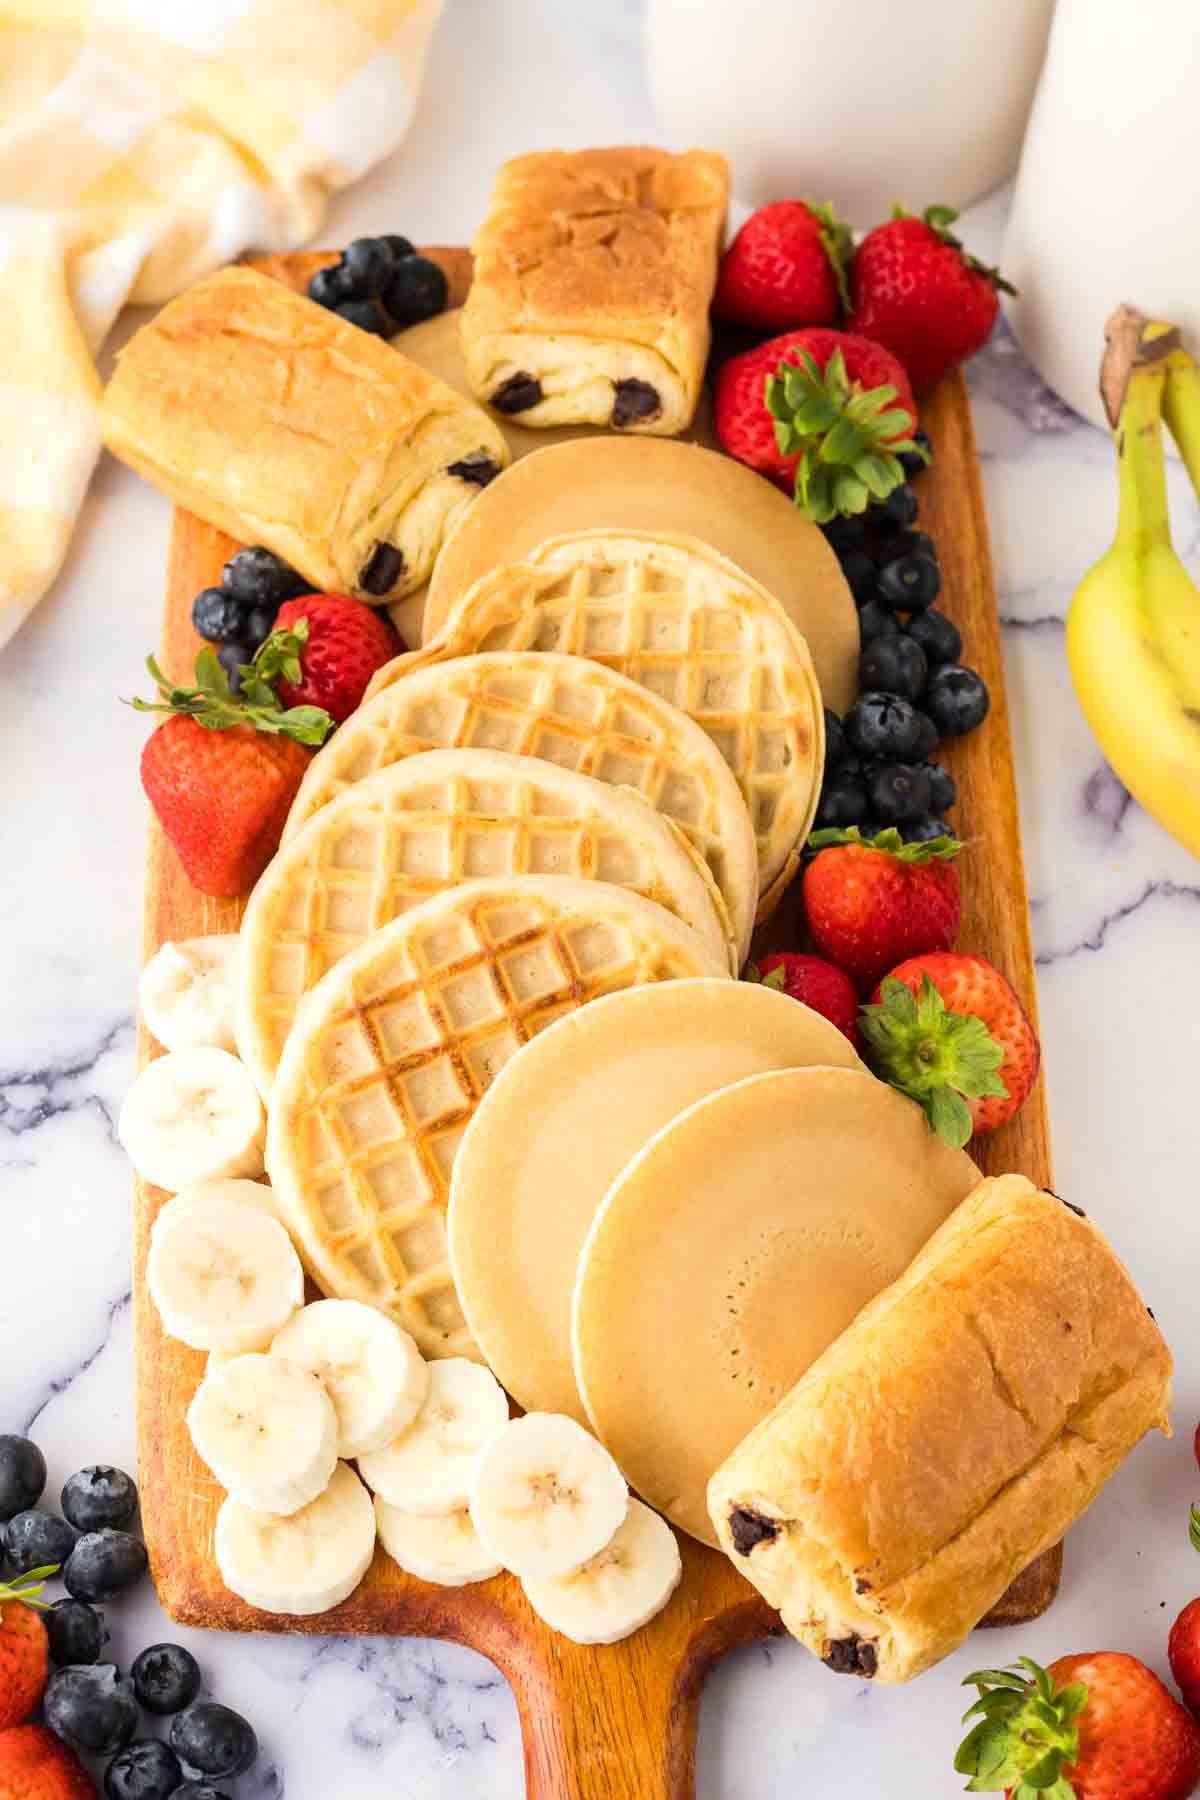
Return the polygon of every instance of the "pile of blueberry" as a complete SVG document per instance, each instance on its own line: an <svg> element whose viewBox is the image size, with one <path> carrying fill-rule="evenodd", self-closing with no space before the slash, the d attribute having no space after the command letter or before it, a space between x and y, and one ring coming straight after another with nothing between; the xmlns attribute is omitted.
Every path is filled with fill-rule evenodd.
<svg viewBox="0 0 1200 1800"><path fill-rule="evenodd" d="M411 242L404 236L391 234L352 240L336 263L323 267L310 280L307 293L312 300L356 326L380 336L387 336L442 312L448 301L447 279L438 264L416 252Z"/></svg>
<svg viewBox="0 0 1200 1800"><path fill-rule="evenodd" d="M271 632L280 606L287 600L312 592L312 585L268 549L258 546L238 551L224 566L220 585L203 589L194 599L191 612L193 626L199 636L217 647L217 657L235 693L240 689L239 667L250 664L259 646Z"/></svg>
<svg viewBox="0 0 1200 1800"><path fill-rule="evenodd" d="M942 585L934 541L916 526L918 503L912 486L906 481L864 515L836 519L824 527L858 607L862 643L858 698L842 719L826 709L826 768L817 817L818 828L857 826L865 838L894 826L906 842L925 842L950 833L945 815L956 801L955 782L934 756L941 740L973 730L987 714L990 697L981 676L961 663L962 639L954 623L934 606ZM923 465L918 456L902 457L910 477ZM928 452L928 438L916 433Z"/></svg>
<svg viewBox="0 0 1200 1800"><path fill-rule="evenodd" d="M43 1612L53 1667L43 1695L44 1722L58 1736L84 1755L110 1757L102 1782L107 1800L230 1800L214 1783L246 1770L257 1756L257 1738L248 1722L229 1708L200 1698L201 1672L193 1656L182 1645L166 1643L146 1647L133 1661L126 1676L114 1663L99 1661L108 1633L96 1602L113 1600L147 1571L145 1544L131 1530L139 1504L136 1484L124 1471L103 1465L86 1468L71 1476L61 1492L62 1519L38 1507L48 1477L44 1457L31 1439L0 1434L0 1564L11 1577L59 1563L67 1595ZM172 1719L167 1740L137 1735L142 1713Z"/></svg>

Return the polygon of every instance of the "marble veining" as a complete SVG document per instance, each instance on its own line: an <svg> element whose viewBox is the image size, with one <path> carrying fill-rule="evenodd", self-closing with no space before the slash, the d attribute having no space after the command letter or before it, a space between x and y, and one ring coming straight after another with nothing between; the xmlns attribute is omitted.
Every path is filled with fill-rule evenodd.
<svg viewBox="0 0 1200 1800"><path fill-rule="evenodd" d="M1177 1354L1176 1440L1145 1443L1069 1539L1063 1593L1050 1615L1030 1628L981 1636L907 1691L832 1678L789 1641L754 1646L721 1664L704 1694L698 1761L699 1800L775 1800L781 1793L835 1791L857 1800L951 1794L963 1674L984 1662L1098 1647L1125 1647L1165 1673L1165 1628L1200 1582L1186 1534L1187 1501L1200 1495L1189 1439L1200 1408L1200 1317L1194 1304L1197 1020L1200 1016L1200 866L1136 806L1104 763L1075 704L1066 667L1063 622L1073 586L1109 543L1116 508L1111 445L1044 389L1003 327L969 372L999 588L1058 1183L1102 1222L1136 1273ZM94 483L63 578L0 660L0 856L0 1205L6 1266L0 1309L0 1429L34 1429L51 1463L51 1492L87 1461L136 1462L131 1357L129 1174L113 1125L132 1067L144 814L135 765L147 725L115 700L144 686L142 657L156 643L168 524L166 504L108 461ZM227 1637L171 1628L148 1588L107 1611L117 1661L163 1635L180 1636L199 1655L211 1693L245 1710L261 1736L260 1763L235 1785L241 1800L394 1794L405 1800L518 1800L524 1789L516 1705L497 1671L468 1649L420 1640ZM390 228L429 242L465 242L482 212L495 163L529 146L647 140L655 131L639 66L637 3L449 0L411 136L400 155L337 203L327 241ZM1178 547L1200 567L1200 516L1181 467L1168 474ZM973 249L995 260L1006 201L1000 195L963 222Z"/></svg>

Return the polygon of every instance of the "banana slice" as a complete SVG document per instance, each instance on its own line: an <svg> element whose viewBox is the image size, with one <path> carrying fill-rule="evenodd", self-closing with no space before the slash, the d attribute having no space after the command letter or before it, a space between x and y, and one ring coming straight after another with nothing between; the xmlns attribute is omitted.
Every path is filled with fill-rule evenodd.
<svg viewBox="0 0 1200 1800"><path fill-rule="evenodd" d="M481 1452L472 1475L469 1504L472 1520L483 1545L508 1569L523 1577L560 1577L584 1564L609 1543L626 1515L628 1486L609 1452L574 1420L559 1414L531 1413L510 1422Z"/></svg>
<svg viewBox="0 0 1200 1800"><path fill-rule="evenodd" d="M326 1489L304 1509L286 1516L256 1513L231 1497L226 1499L217 1516L214 1539L215 1560L225 1585L250 1605L263 1611L292 1616L311 1616L338 1605L352 1593L372 1563L375 1541L375 1516L369 1495L349 1465L339 1462Z"/></svg>
<svg viewBox="0 0 1200 1800"><path fill-rule="evenodd" d="M401 1569L419 1578L441 1586L455 1587L486 1580L502 1572L502 1565L483 1548L466 1508L438 1516L423 1516L405 1512L376 1495L375 1508L377 1531L380 1543Z"/></svg>
<svg viewBox="0 0 1200 1800"><path fill-rule="evenodd" d="M205 1366L205 1379L247 1352L237 1352L209 1351Z"/></svg>
<svg viewBox="0 0 1200 1800"><path fill-rule="evenodd" d="M425 1401L429 1386L429 1370L413 1339L399 1325L371 1306L352 1300L327 1299L306 1306L291 1319L271 1345L272 1351L309 1371L321 1381L333 1403L338 1418L338 1454L347 1459L384 1448L413 1422Z"/></svg>
<svg viewBox="0 0 1200 1800"><path fill-rule="evenodd" d="M151 1234L146 1282L167 1333L197 1349L237 1354L266 1349L304 1300L303 1270L287 1233L276 1219L239 1199L200 1198L185 1193L169 1201L158 1214Z"/></svg>
<svg viewBox="0 0 1200 1800"><path fill-rule="evenodd" d="M628 1636L651 1620L666 1604L682 1577L681 1557L674 1533L661 1517L634 1497L629 1500L627 1515L609 1544L573 1573L558 1577L524 1577L522 1585L533 1610L553 1629L582 1645L614 1643Z"/></svg>
<svg viewBox="0 0 1200 1800"><path fill-rule="evenodd" d="M198 1182L180 1190L169 1203L174 1208L181 1204L214 1199L226 1200L252 1207L283 1224L271 1187L264 1182L241 1178L233 1178L213 1181Z"/></svg>
<svg viewBox="0 0 1200 1800"><path fill-rule="evenodd" d="M143 969L139 986L140 1011L148 1028L168 1051L200 1046L234 1051L235 959L240 941L238 934L215 934L191 940L165 943Z"/></svg>
<svg viewBox="0 0 1200 1800"><path fill-rule="evenodd" d="M148 1182L174 1192L192 1184L229 1177L254 1177L264 1173L265 1116L262 1103L247 1069L236 1057L221 1049L203 1047L175 1050L146 1065L129 1090L119 1116L118 1135L137 1172Z"/></svg>
<svg viewBox="0 0 1200 1800"><path fill-rule="evenodd" d="M314 1375L279 1356L247 1353L207 1376L196 1391L186 1417L196 1451L231 1495L253 1511L288 1516L310 1503L327 1487L337 1463L337 1416L330 1397Z"/></svg>
<svg viewBox="0 0 1200 1800"><path fill-rule="evenodd" d="M374 1492L395 1507L424 1516L449 1514L466 1507L471 1477L480 1452L508 1424L508 1398L488 1369L466 1359L448 1358L430 1364L428 1396L412 1425L383 1449L358 1457L360 1473Z"/></svg>

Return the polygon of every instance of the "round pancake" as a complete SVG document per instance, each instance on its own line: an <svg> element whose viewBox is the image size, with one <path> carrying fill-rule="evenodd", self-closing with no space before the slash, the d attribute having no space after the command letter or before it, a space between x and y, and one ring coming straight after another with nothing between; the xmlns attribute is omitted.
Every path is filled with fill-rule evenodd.
<svg viewBox="0 0 1200 1800"><path fill-rule="evenodd" d="M582 1250L573 1305L573 1355L576 1380L592 1426L641 1496L692 1536L716 1545L706 1506L706 1484L719 1465L872 1298L899 1276L929 1237L981 1178L970 1158L933 1135L919 1107L866 1072L807 1067L753 1076L703 1099L658 1132L610 1188Z"/></svg>
<svg viewBox="0 0 1200 1800"><path fill-rule="evenodd" d="M844 1033L806 1006L762 985L699 979L666 983L612 994L565 1018L530 1042L501 1072L480 1104L455 1161L447 1223L456 1287L471 1330L498 1379L525 1409L566 1413L587 1424L571 1361L571 1300L581 1247L608 1188L648 1140L686 1108L719 1088L765 1071L818 1064L859 1069L862 1065Z"/></svg>
<svg viewBox="0 0 1200 1800"><path fill-rule="evenodd" d="M427 643L441 629L454 605L481 576L501 564L518 561L547 539L584 530L620 534L630 531L697 536L739 566L775 596L808 644L825 704L841 715L856 698L860 643L857 611L839 565L823 534L770 482L723 454L674 440L607 436L540 450L500 474L465 513L441 550L428 590L422 641Z"/></svg>

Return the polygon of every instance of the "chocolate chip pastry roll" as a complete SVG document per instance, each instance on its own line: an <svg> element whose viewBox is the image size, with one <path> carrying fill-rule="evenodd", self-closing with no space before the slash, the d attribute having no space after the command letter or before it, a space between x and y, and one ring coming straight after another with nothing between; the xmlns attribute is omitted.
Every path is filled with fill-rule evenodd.
<svg viewBox="0 0 1200 1800"><path fill-rule="evenodd" d="M343 592L380 605L401 598L426 580L442 543L480 488L510 460L501 430L482 410L385 343L252 269L231 266L197 283L162 309L124 348L104 398L103 429L108 448L178 503L245 543L266 545L320 590Z"/></svg>
<svg viewBox="0 0 1200 1800"><path fill-rule="evenodd" d="M668 435L687 429L697 406L709 345L709 313L728 197L728 170L721 156L695 149L679 155L641 146L568 153L557 151L526 154L501 166L487 217L474 243L475 275L462 319L463 350L472 390L481 401L533 427L589 424Z"/></svg>
<svg viewBox="0 0 1200 1800"><path fill-rule="evenodd" d="M709 1510L724 1550L783 1617L786 1628L834 1670L891 1682L908 1681L956 1648L1023 1569L1063 1535L1146 1431L1167 1425L1172 1357L1154 1321L1101 1232L1075 1209L1016 1175L982 1182L936 1232L902 1277L866 1308L719 1469L708 1487Z"/></svg>

